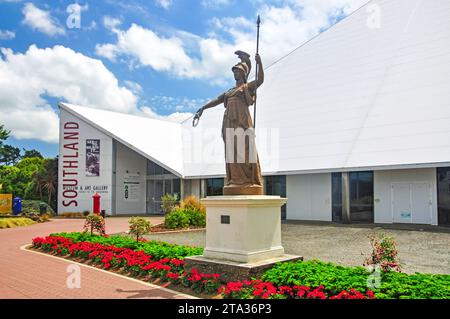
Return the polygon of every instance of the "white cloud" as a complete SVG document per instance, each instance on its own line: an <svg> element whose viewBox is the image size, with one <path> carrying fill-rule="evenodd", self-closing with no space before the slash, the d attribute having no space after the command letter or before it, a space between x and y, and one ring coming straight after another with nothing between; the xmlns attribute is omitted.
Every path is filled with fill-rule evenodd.
<svg viewBox="0 0 450 319"><path fill-rule="evenodd" d="M176 112L169 115L160 115L155 112L152 108L148 106L145 106L140 109L142 113L142 115L152 118L179 123L189 118L193 115L192 113L182 112Z"/></svg>
<svg viewBox="0 0 450 319"><path fill-rule="evenodd" d="M58 116L42 95L54 97L73 103L127 113L137 113L137 98L129 89L119 86L116 77L98 60L90 58L63 46L56 46L52 48L40 49L33 45L24 53L15 53L8 49L1 49L3 56L0 60L0 122L6 125L15 137L21 139L28 139L33 138L49 142L58 142Z"/></svg>
<svg viewBox="0 0 450 319"><path fill-rule="evenodd" d="M0 40L7 40L14 39L15 37L15 32L7 30L0 30Z"/></svg>
<svg viewBox="0 0 450 319"><path fill-rule="evenodd" d="M26 3L22 11L24 18L23 23L29 26L35 30L39 31L51 36L60 35L65 34L65 30L60 25L57 20L50 15L50 12L37 8L34 4L30 3Z"/></svg>
<svg viewBox="0 0 450 319"><path fill-rule="evenodd" d="M165 9L167 9L172 6L173 2L173 0L155 0L156 4L164 8Z"/></svg>
<svg viewBox="0 0 450 319"><path fill-rule="evenodd" d="M138 25L134 24L127 30L115 30L117 37L117 42L97 45L96 54L116 62L118 56L124 56L143 66L147 66L157 71L166 72L181 78L188 78L205 79L214 84L224 84L232 79L230 68L237 60L233 53L238 49L254 54L256 41L255 36L256 22L244 17L228 17L219 19L214 19L210 22L212 29L208 36L203 37L178 30L169 36L164 36ZM279 0L278 6L262 4L260 8L261 19L262 17L260 52L266 66L274 62L329 26L336 16L350 13L369 0Z"/></svg>
<svg viewBox="0 0 450 319"><path fill-rule="evenodd" d="M124 83L133 93L137 95L143 92L142 86L135 82L127 80L125 80Z"/></svg>
<svg viewBox="0 0 450 319"><path fill-rule="evenodd" d="M177 37L165 38L158 35L154 32L132 23L132 25L127 31L115 30L119 41L115 44L96 45L96 53L100 56L113 60L119 55L128 55L139 60L142 65L148 66L158 71L165 71L185 77L190 77L192 68L192 61L184 50L182 41Z"/></svg>
<svg viewBox="0 0 450 319"><path fill-rule="evenodd" d="M207 8L217 8L224 7L229 5L234 1L232 0L202 0L201 5Z"/></svg>
<svg viewBox="0 0 450 319"><path fill-rule="evenodd" d="M115 31L118 26L122 23L120 19L115 18L108 16L104 16L103 21L104 26L108 29L114 31Z"/></svg>

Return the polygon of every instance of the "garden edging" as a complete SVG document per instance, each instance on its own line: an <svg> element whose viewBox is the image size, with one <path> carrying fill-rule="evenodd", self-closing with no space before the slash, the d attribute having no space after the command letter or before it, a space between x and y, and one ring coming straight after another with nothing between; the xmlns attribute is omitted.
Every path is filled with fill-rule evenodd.
<svg viewBox="0 0 450 319"><path fill-rule="evenodd" d="M72 260L57 256L45 253L33 249L29 249L34 245L30 244L26 244L22 246L21 245L20 250L45 256L53 258L67 262L67 263L76 264L80 266L96 270L111 275L138 283L143 284L147 286L167 292L175 295L175 297L182 297L186 299L200 299L194 296L170 289L154 284L127 276L119 274L115 272L110 271L99 268Z"/></svg>

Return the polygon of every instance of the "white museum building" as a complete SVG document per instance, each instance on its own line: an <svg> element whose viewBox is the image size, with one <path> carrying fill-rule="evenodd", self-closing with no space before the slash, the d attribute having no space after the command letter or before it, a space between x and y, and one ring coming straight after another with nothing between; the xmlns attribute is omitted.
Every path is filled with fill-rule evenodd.
<svg viewBox="0 0 450 319"><path fill-rule="evenodd" d="M266 66L264 83L258 92L256 139L263 176L265 193L287 197L288 201L282 210L282 219L318 221L450 225L450 0L380 0L370 2L366 5L271 65ZM177 123L64 103L60 103L60 139L58 213L92 211L92 194L100 193L101 207L108 215L161 214L161 195L177 193L182 197L191 194L201 197L221 195L225 168L221 127L224 108L220 106L205 111L197 127L192 127L192 119ZM374 11L379 19L373 20Z"/></svg>

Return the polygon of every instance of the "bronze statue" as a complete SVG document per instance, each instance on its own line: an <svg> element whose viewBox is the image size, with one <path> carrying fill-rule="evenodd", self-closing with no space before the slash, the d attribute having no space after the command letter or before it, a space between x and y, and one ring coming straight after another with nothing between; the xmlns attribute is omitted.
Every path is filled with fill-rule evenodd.
<svg viewBox="0 0 450 319"><path fill-rule="evenodd" d="M197 124L204 110L214 107L223 103L226 109L224 113L222 128L222 136L225 146L226 168L226 177L223 191L225 195L263 195L261 171L255 143L254 125L248 108L255 103L256 97L256 90L264 82L264 73L260 56L257 52L255 58L257 65L256 79L248 84L247 81L251 68L250 55L242 51L237 51L236 53L242 61L235 65L232 69L236 82L235 86L215 99L209 102L197 111L194 118L194 126ZM242 151L238 143L239 138L243 138L241 146L245 147Z"/></svg>

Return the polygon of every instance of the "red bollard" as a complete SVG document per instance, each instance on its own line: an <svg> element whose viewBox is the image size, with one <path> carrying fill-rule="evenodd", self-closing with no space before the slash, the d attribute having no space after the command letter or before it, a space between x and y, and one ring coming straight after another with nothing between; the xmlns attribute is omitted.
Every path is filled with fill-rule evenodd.
<svg viewBox="0 0 450 319"><path fill-rule="evenodd" d="M92 196L93 200L93 213L97 215L101 214L100 213L100 200L101 196L97 193L96 193Z"/></svg>

